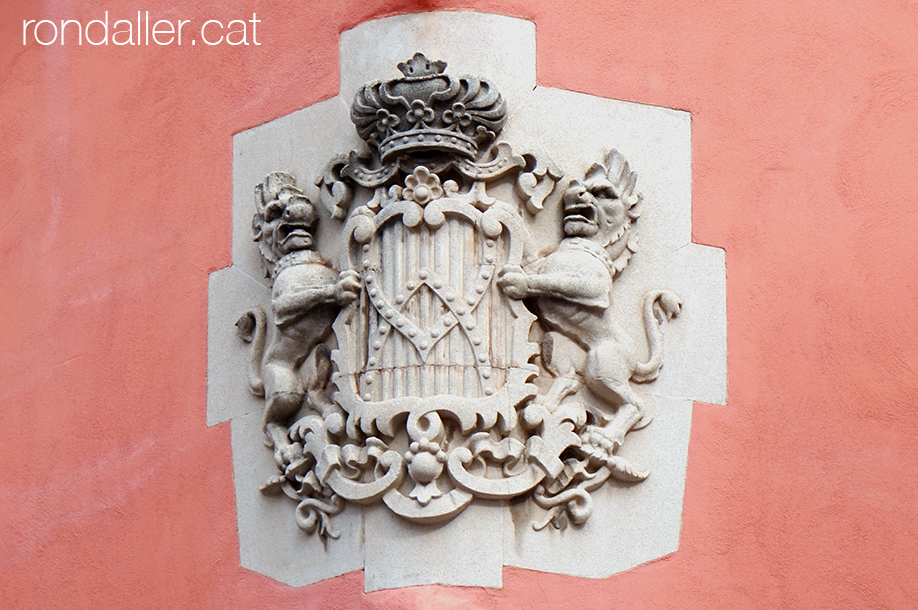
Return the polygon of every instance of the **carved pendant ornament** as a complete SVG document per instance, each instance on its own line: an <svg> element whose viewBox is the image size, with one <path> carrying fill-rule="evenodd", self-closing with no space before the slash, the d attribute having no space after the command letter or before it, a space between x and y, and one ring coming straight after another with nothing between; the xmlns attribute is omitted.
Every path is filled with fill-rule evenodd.
<svg viewBox="0 0 918 610"><path fill-rule="evenodd" d="M254 238L270 270L272 310L251 309L236 322L239 335L251 344L250 388L265 399L264 431L278 470L262 487L262 493L289 495L298 526L325 539L338 537L333 518L349 503L382 503L401 518L421 524L452 520L476 498L507 500L524 495L545 511L533 528L584 523L592 513L591 493L611 479L639 484L650 474L617 454L629 432L651 423L633 384L654 380L662 367L662 325L680 312L680 298L666 290L649 291L642 302L648 353L623 331L612 314L613 285L634 254L633 230L642 210L634 171L615 149L580 176L563 176L548 160L515 151L499 137L509 111L500 93L485 79L445 74L446 64L417 54L399 67L402 78L368 84L357 92L350 116L367 149L336 155L316 182L320 201L310 201L288 173L274 172L255 188ZM555 190L561 188L563 239L554 251L540 257L528 232L532 221ZM332 216L320 229L335 234L345 255L332 263L317 252L318 204ZM557 350L559 343L576 344L584 357L571 359ZM488 195L488 187L511 184L506 200Z"/></svg>

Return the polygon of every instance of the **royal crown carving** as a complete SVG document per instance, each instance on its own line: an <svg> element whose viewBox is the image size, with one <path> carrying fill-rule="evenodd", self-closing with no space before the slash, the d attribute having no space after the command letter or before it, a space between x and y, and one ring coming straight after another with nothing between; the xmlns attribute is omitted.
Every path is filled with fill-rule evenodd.
<svg viewBox="0 0 918 610"><path fill-rule="evenodd" d="M498 91L488 82L473 76L456 77L444 73L446 62L429 60L419 52L412 59L397 66L405 77L399 79L369 84L359 90L352 106L351 116L359 134L379 155L383 163L404 154L422 154L433 151L442 151L473 159L478 155L479 145L491 142L502 127L506 117L506 104Z"/></svg>
<svg viewBox="0 0 918 610"><path fill-rule="evenodd" d="M682 310L681 298L662 287L643 296L644 338L632 338L620 325L612 308L615 282L637 250L634 238L644 203L637 190L637 173L613 146L582 175L565 176L547 159L516 151L499 137L509 109L494 85L475 76L449 76L446 64L418 54L398 67L403 77L360 87L351 108L351 118L366 147L334 156L315 183L319 197L311 201L290 174L276 171L255 187L254 236L271 277L271 311L253 308L237 321L239 336L250 344L249 386L265 400L264 431L278 471L261 486L264 494L285 494L295 501L290 510L299 527L324 539L338 537L333 518L349 503L381 503L401 518L422 524L452 520L476 499L527 498L544 511L533 528L585 523L593 509L591 493L612 479L639 485L650 473L618 454L629 433L652 422L635 385L656 379L663 364L663 327ZM550 253L534 246L532 226L549 195L559 198L562 240ZM329 261L318 251L317 231L333 233L342 255Z"/></svg>

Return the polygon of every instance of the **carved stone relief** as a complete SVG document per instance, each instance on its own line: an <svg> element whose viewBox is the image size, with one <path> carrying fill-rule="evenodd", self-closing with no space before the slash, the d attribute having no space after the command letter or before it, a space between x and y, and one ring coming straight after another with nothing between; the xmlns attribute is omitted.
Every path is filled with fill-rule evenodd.
<svg viewBox="0 0 918 610"><path fill-rule="evenodd" d="M656 397L646 390L669 371L672 352L684 357L703 343L690 334L721 322L719 304L697 299L697 283L683 294L670 263L687 255L716 290L723 259L700 263L684 230L667 251L666 230L653 232L647 242L659 246L642 260L642 216L652 217L656 190L650 184L644 196L640 170L610 130L601 146L568 152L550 142L526 146L541 131L510 106L490 76L453 72L446 56L416 52L358 89L349 103L350 135L297 131L298 136L322 140L310 152L311 176L294 153L247 162L237 147L237 163L269 169L249 189L252 240L241 268L263 283L262 295L240 303L212 286L211 340L248 355L245 370L224 372L211 353L211 383L223 389L228 375L265 402L258 426L272 468L260 467L259 491L249 486L254 476L236 454L241 534L242 562L261 565L266 554L288 555L299 544L304 552L342 559L338 573L354 568L355 546L365 545L367 589L434 582L499 586L501 563L553 570L533 548L574 546L596 512L608 512L610 496L626 499L653 480L652 454L629 456L629 440L642 429L671 430L673 415L659 410L675 400L674 412L688 413L693 390ZM401 534L456 542L442 553L479 554L484 565L497 554L497 576L438 575L435 561L404 558L422 567L382 576L371 564L387 554L385 536ZM248 520L254 505L269 523L294 522L301 535L274 546L263 541L247 560ZM475 508L497 531L496 544L462 542L463 512ZM677 454L661 471L683 470L687 420L678 434L651 450ZM234 454L242 436L252 445L255 421L248 406L234 418ZM438 24L517 19L433 13L423 16ZM295 585L328 577L308 567L303 576L255 567ZM673 545L671 534L659 549L631 550L624 567ZM310 123L342 130L340 105L333 105L335 120ZM642 265L624 295L619 288L633 263ZM229 347L225 336L234 311L237 346ZM368 520L364 541L359 540L361 510ZM681 497L681 480L665 497ZM221 401L238 395L234 389L221 391ZM535 91L529 109L545 103ZM650 226L666 225L659 213ZM684 223L687 209L671 218ZM557 571L595 575L565 567ZM395 539L390 552L400 562ZM271 142L270 128L259 149Z"/></svg>

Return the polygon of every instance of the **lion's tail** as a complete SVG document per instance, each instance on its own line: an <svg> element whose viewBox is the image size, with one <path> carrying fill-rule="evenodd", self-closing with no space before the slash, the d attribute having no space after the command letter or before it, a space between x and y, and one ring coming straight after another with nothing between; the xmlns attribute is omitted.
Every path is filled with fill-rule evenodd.
<svg viewBox="0 0 918 610"><path fill-rule="evenodd" d="M251 345L248 375L248 381L251 391L257 396L263 397L265 392L262 376L262 363L264 355L266 336L266 315L259 306L247 311L237 320L236 325L237 334L245 341Z"/></svg>
<svg viewBox="0 0 918 610"><path fill-rule="evenodd" d="M661 328L662 324L680 313L681 309L681 299L672 292L664 290L655 290L647 293L644 298L643 309L644 325L649 347L649 359L645 362L638 362L631 379L638 382L652 381L656 378L662 365L662 358L663 336Z"/></svg>

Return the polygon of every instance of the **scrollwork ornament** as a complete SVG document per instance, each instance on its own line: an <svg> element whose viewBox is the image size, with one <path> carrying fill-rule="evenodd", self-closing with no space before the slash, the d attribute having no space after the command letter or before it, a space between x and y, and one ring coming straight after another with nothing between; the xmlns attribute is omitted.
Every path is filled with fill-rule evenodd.
<svg viewBox="0 0 918 610"><path fill-rule="evenodd" d="M367 148L335 155L315 183L328 225L344 252L334 265L317 251L318 210L289 173L274 172L255 188L254 234L272 282L272 311L253 308L237 321L239 336L251 344L248 377L252 391L265 399L264 432L278 471L262 485L262 492L289 495L293 519L302 530L328 540L338 537L333 518L349 504L382 504L405 520L431 524L452 519L477 498L507 500L524 496L543 511L533 528L577 526L591 518L593 492L611 479L638 485L650 474L618 454L630 431L651 423L643 400L632 384L654 380L663 364L662 327L681 312L681 300L669 290L652 290L643 297L643 317L649 356L645 361L612 312L614 284L634 254L634 230L642 209L636 174L616 149L570 180L549 160L516 151L499 136L507 116L506 104L493 84L473 76L448 76L445 63L417 55L399 66L403 78L365 85L356 95L350 115ZM563 240L548 254L536 252L530 232L549 197L561 207ZM582 360L558 358L554 345L563 338L583 351Z"/></svg>
<svg viewBox="0 0 918 610"><path fill-rule="evenodd" d="M353 196L353 186L342 174L342 170L347 166L348 158L346 154L338 154L327 165L321 176L314 181L319 190L319 197L320 201L330 213L332 218L338 220L344 219Z"/></svg>

